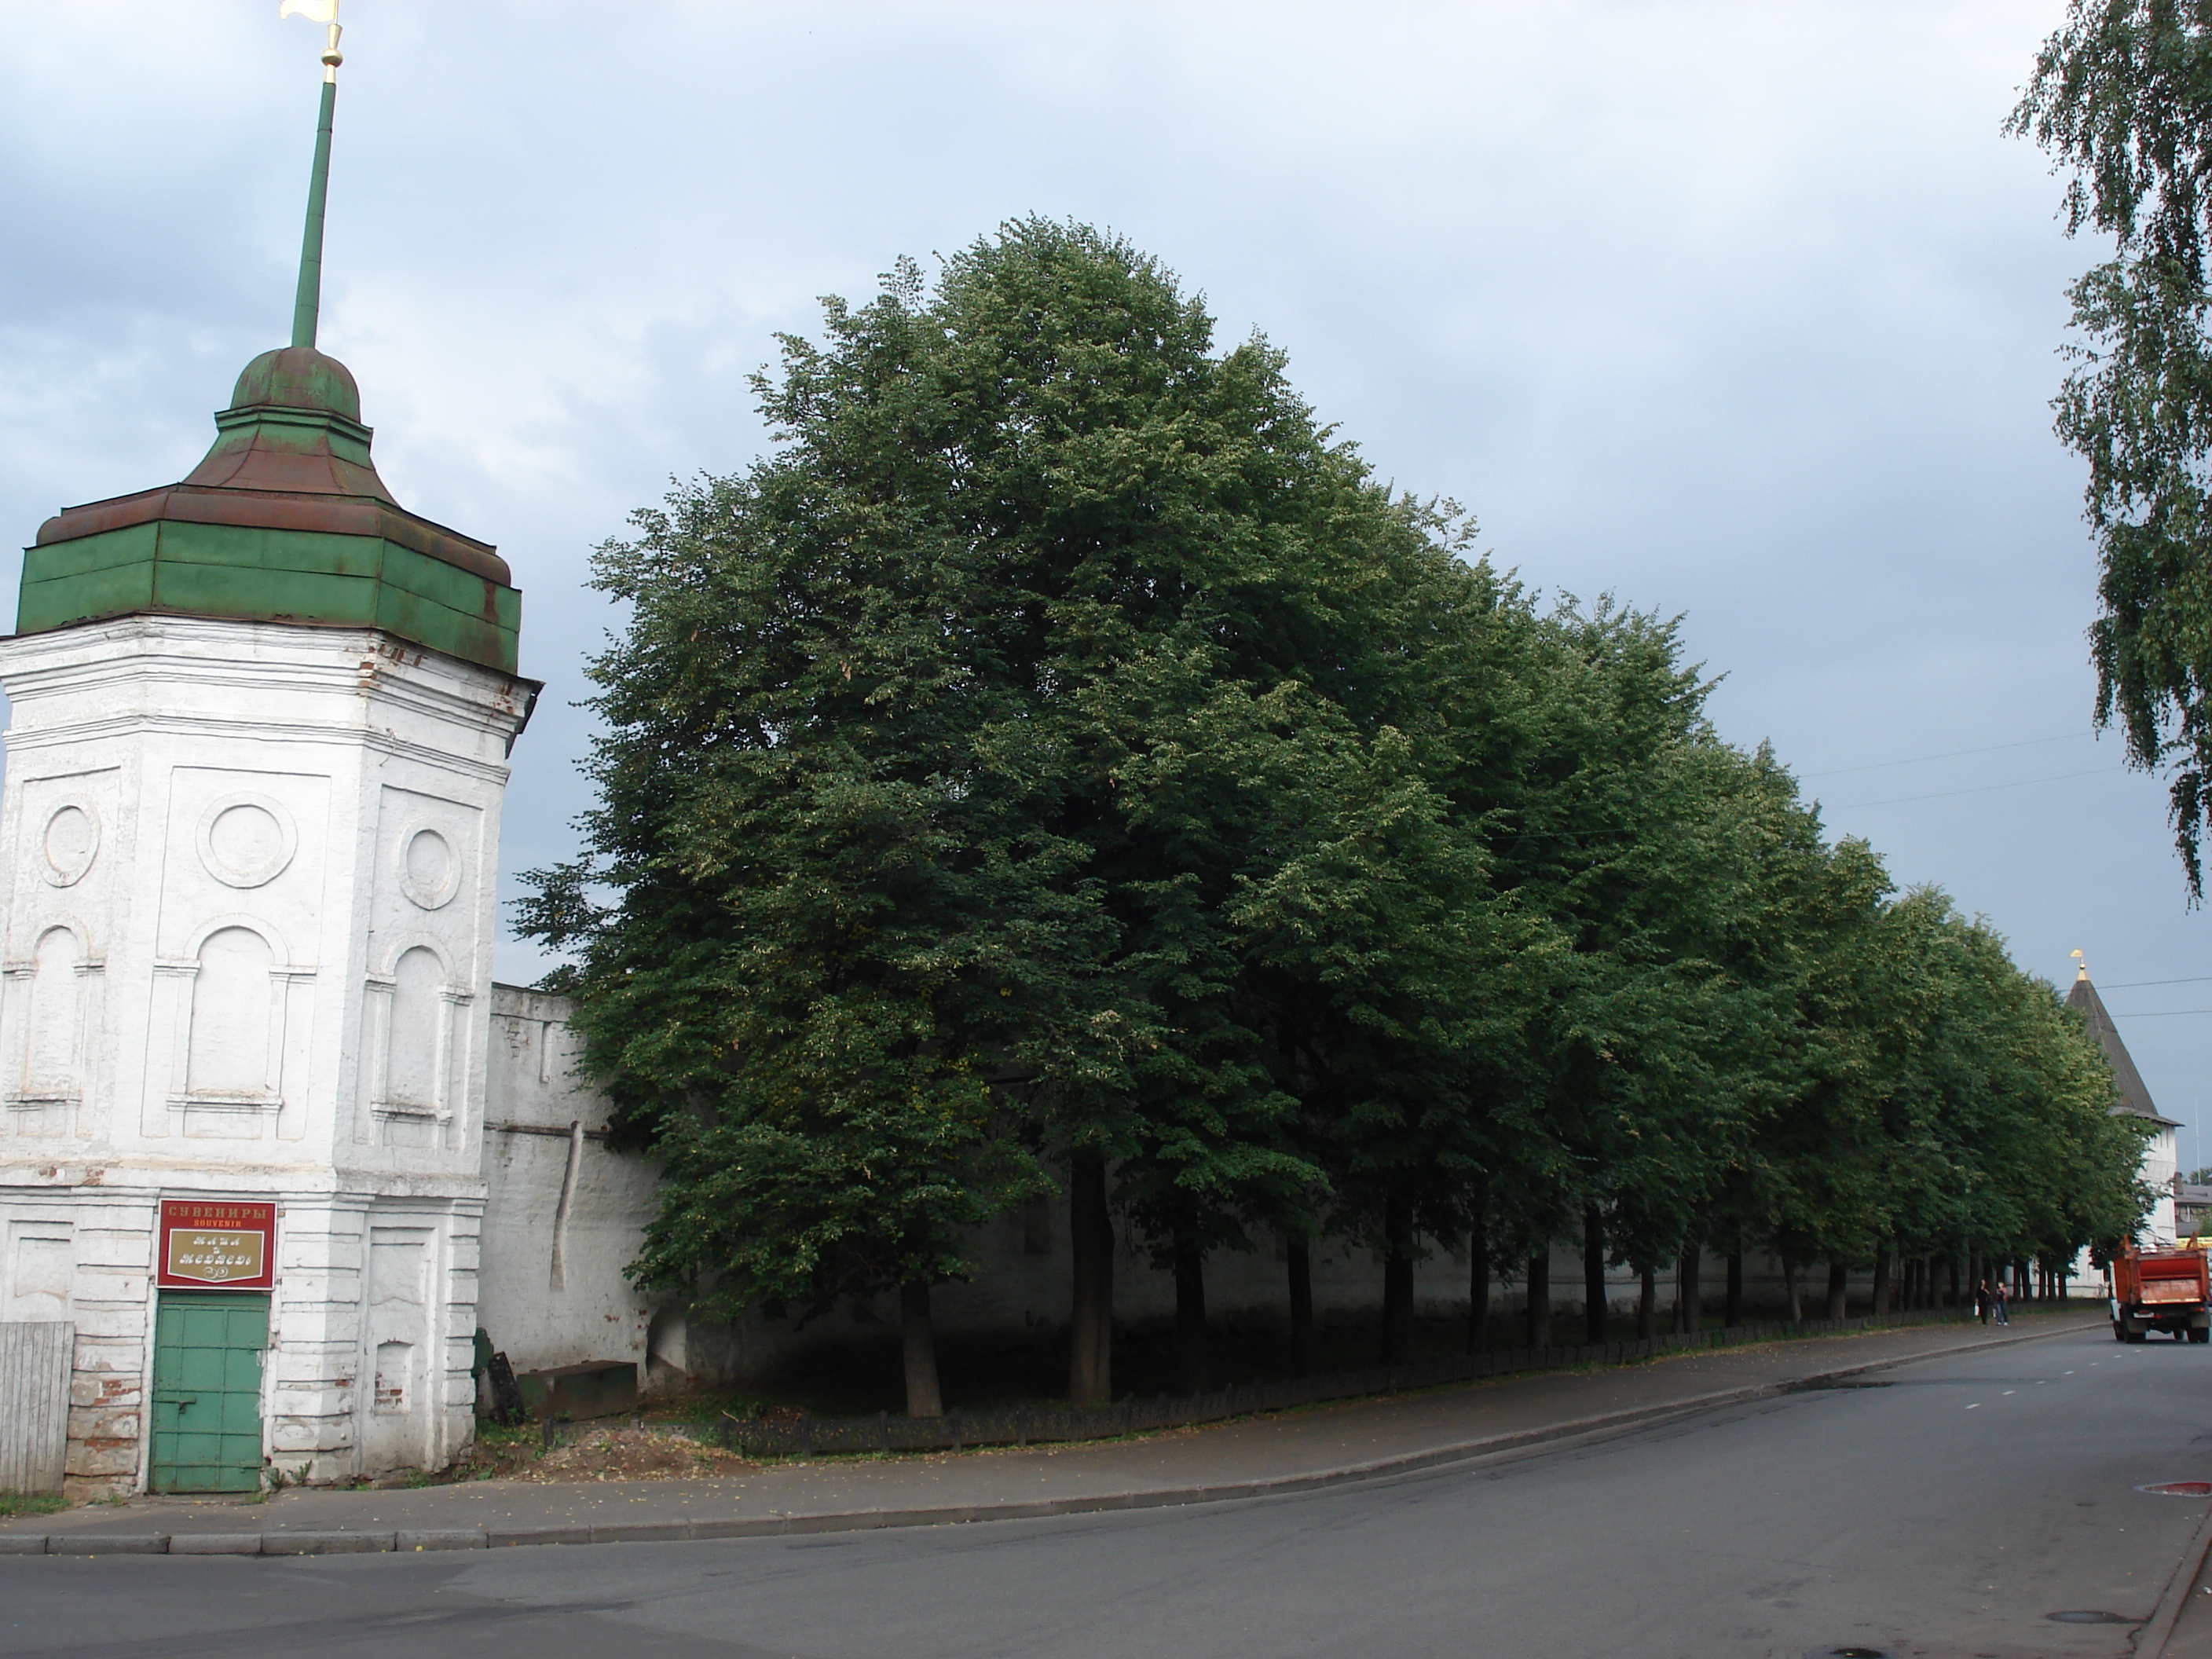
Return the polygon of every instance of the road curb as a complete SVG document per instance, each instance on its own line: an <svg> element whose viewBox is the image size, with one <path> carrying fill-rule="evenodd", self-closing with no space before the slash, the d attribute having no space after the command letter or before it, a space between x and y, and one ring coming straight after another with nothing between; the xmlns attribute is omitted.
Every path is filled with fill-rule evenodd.
<svg viewBox="0 0 2212 1659"><path fill-rule="evenodd" d="M1611 1433L1820 1388L1842 1379L1963 1352L1977 1352L2075 1334L2095 1326L2086 1322L1967 1344L1928 1354L1874 1359L1773 1382L1747 1385L1653 1406L1639 1407L1316 1471L1235 1482L1061 1498L895 1510L864 1510L686 1522L371 1532L331 1529L198 1534L68 1533L43 1534L0 1533L0 1553L64 1555L153 1553L280 1556L719 1540L1056 1517L1283 1497L1414 1474L1543 1445ZM2212 1543L2212 1515L2192 1548L2192 1568Z"/></svg>
<svg viewBox="0 0 2212 1659"><path fill-rule="evenodd" d="M2161 1659L2183 1607L2187 1604L2207 1557L2212 1551L2212 1510L2208 1510L2191 1539L2152 1615L2136 1636L2134 1653L2136 1659Z"/></svg>

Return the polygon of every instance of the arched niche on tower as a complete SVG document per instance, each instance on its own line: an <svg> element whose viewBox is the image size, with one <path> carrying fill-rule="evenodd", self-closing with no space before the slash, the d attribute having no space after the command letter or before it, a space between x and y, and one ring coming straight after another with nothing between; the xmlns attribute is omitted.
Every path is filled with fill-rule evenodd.
<svg viewBox="0 0 2212 1659"><path fill-rule="evenodd" d="M185 957L157 963L157 978L166 988L172 1061L167 1105L186 1134L259 1139L286 1109L291 1053L297 1033L295 986L313 977L313 971L293 967L285 940L264 918L234 913L204 921L190 937Z"/></svg>
<svg viewBox="0 0 2212 1659"><path fill-rule="evenodd" d="M101 966L91 949L89 930L74 916L49 916L36 928L26 959L6 966L4 1048L0 1052L0 1077L5 1077L6 1128L18 1133L61 1133L78 1126L77 1115L88 1097L93 1031L96 1025L98 979Z"/></svg>
<svg viewBox="0 0 2212 1659"><path fill-rule="evenodd" d="M425 933L403 936L366 982L363 1013L367 1118L362 1138L397 1149L450 1146L456 1132L455 1112L461 1093L456 1080L462 1012L473 1000L441 943Z"/></svg>

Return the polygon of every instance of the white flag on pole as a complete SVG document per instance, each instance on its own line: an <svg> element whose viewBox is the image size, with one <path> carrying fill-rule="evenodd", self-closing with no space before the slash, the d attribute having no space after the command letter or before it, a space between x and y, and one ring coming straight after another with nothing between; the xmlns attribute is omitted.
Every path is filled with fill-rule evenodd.
<svg viewBox="0 0 2212 1659"><path fill-rule="evenodd" d="M279 19L295 15L302 16L314 21L328 24L337 21L338 0L280 0Z"/></svg>

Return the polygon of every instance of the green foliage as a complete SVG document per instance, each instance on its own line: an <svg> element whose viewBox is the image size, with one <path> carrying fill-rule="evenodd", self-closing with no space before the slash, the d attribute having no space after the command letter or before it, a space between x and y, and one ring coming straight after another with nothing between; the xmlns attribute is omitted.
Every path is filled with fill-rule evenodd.
<svg viewBox="0 0 2212 1659"><path fill-rule="evenodd" d="M2065 24L2047 40L2008 130L2033 138L2072 173L2063 203L2069 234L2087 228L2113 239L2116 256L2088 270L2069 291L2080 342L2067 349L2074 364L2055 403L2058 435L2090 464L2085 513L2100 544L2101 614L2090 632L2099 674L2098 723L2119 719L2131 761L2146 769L2169 767L2172 814L2192 898L2202 899L2201 836L2212 810L2207 767L2212 767L2212 302L2206 284L2205 246L2212 205L2212 7L2199 0L2072 0Z"/></svg>
<svg viewBox="0 0 2212 1659"><path fill-rule="evenodd" d="M1862 1260L1880 1248L2063 1252L2134 1225L2136 1152L2095 1046L1987 933L1931 892L1896 896L1870 848L1828 840L1784 768L1718 738L1674 623L1602 602L1543 604L1477 556L1462 514L1395 495L1296 398L1264 340L1216 353L1209 318L1153 260L1086 228L1024 220L954 257L933 287L902 264L866 307L828 301L823 342L786 338L781 374L756 381L779 444L746 473L684 485L599 556L599 585L629 608L626 631L592 668L605 725L582 860L534 876L523 930L567 952L589 1066L613 1091L621 1132L665 1160L662 1206L635 1273L722 1311L796 1309L971 1273L974 1226L1035 1193L1075 1154L1112 1160L1115 1200L1163 1263L1244 1243L1255 1226L1383 1243L1395 1259L1471 1237L1508 1260L1600 1218L1614 1259L1656 1267L1701 1237L1770 1243L1800 1259Z"/></svg>

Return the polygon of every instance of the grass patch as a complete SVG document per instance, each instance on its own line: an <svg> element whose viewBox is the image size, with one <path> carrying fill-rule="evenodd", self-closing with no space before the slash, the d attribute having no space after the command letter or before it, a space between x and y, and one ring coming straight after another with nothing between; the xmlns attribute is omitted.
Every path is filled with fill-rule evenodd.
<svg viewBox="0 0 2212 1659"><path fill-rule="evenodd" d="M52 1514L66 1507L66 1501L61 1495L48 1493L29 1494L0 1491L0 1520L21 1516Z"/></svg>

